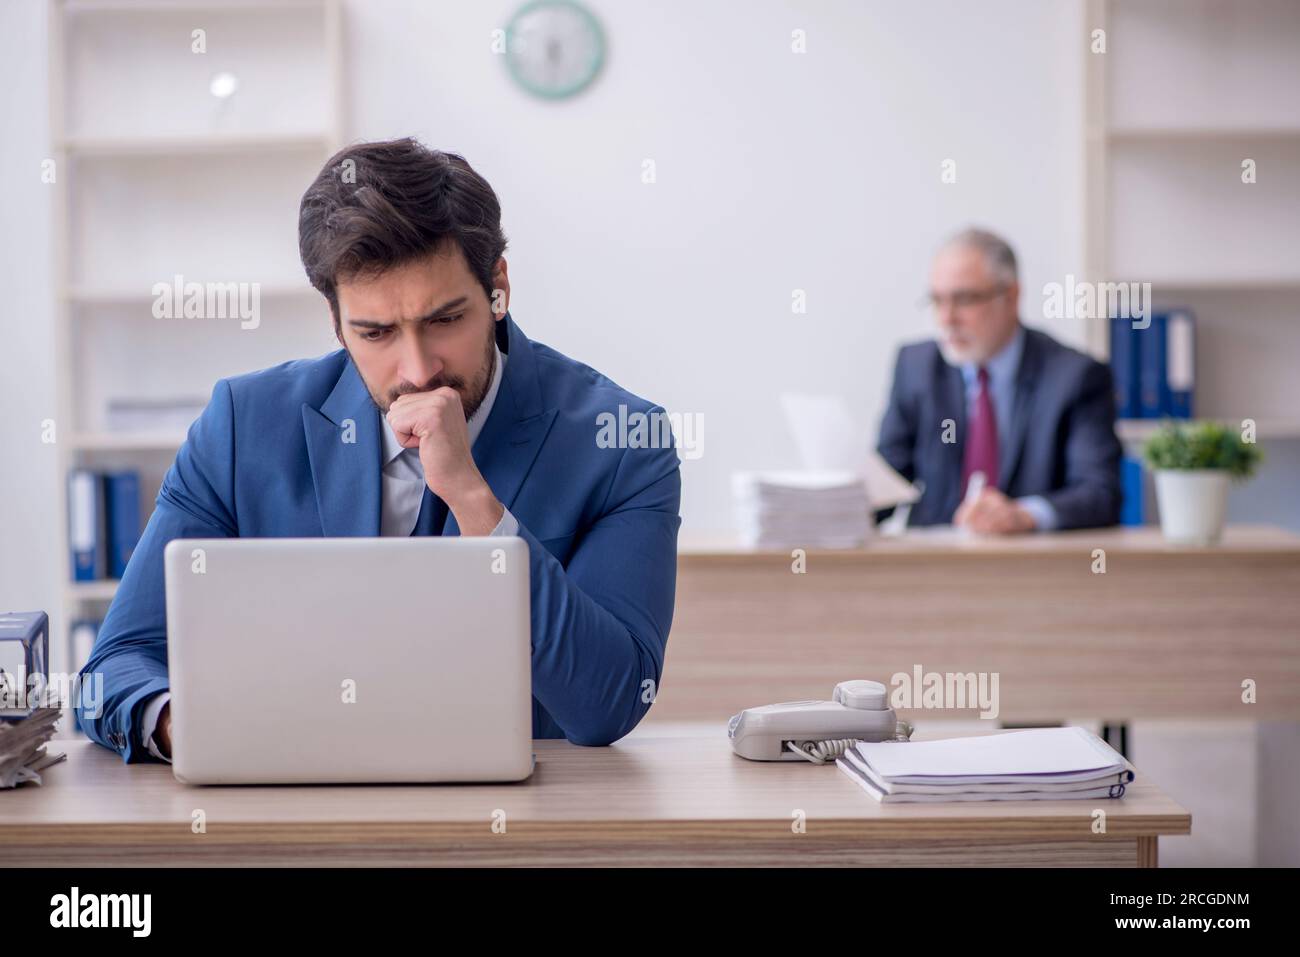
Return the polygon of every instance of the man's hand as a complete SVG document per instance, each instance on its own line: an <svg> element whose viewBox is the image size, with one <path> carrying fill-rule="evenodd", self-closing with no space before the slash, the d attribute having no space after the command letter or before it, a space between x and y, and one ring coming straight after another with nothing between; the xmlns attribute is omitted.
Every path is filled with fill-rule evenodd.
<svg viewBox="0 0 1300 957"><path fill-rule="evenodd" d="M985 487L974 501L962 503L954 514L953 523L979 534L1013 534L1031 531L1037 527L1031 514L995 488Z"/></svg>
<svg viewBox="0 0 1300 957"><path fill-rule="evenodd" d="M404 448L419 448L421 462L428 488L446 503L454 515L462 534L466 536L488 536L501 520L504 510L479 471L471 455L466 418L459 394L449 386L428 392L404 394L391 404L387 417L397 439Z"/></svg>
<svg viewBox="0 0 1300 957"><path fill-rule="evenodd" d="M157 725L154 732L154 740L161 753L171 759L171 741L170 700L163 707L160 713Z"/></svg>

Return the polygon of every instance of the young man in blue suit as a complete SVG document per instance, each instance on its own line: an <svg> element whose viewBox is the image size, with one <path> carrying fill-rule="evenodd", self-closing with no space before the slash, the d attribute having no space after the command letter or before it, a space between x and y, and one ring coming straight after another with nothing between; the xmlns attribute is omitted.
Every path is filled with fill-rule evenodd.
<svg viewBox="0 0 1300 957"><path fill-rule="evenodd" d="M889 402L880 430L878 451L906 479L924 483L923 496L910 508L910 525L955 524L983 534L1003 534L1116 524L1119 516L1121 447L1114 430L1115 410L1112 379L1107 366L1019 323L1019 288L1015 253L1003 239L982 230L968 230L948 241L939 252L932 267L930 299L938 322L938 339L904 346L898 355Z"/></svg>
<svg viewBox="0 0 1300 957"><path fill-rule="evenodd" d="M464 159L405 140L349 146L331 159L301 200L299 248L309 279L326 298L342 350L218 381L209 405L188 431L82 672L105 676L102 714L79 713L91 738L123 755L125 762L170 758L170 722L162 555L172 538L430 535L519 535L530 547L533 735L603 746L628 733L646 713L661 679L665 644L673 614L680 487L678 456L667 441L612 443L598 440L600 416L639 413L653 421L665 411L625 391L600 373L526 337L508 311L510 289L497 196ZM411 637L436 624L436 605L412 596Z"/></svg>

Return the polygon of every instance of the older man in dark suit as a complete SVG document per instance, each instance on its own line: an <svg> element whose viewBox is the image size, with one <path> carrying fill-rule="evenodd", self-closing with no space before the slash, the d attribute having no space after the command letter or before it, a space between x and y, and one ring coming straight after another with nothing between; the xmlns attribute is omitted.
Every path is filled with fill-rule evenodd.
<svg viewBox="0 0 1300 957"><path fill-rule="evenodd" d="M910 512L910 525L957 524L988 535L1116 524L1119 516L1121 447L1114 432L1115 406L1109 367L1021 324L1018 312L1019 287L1015 254L1004 240L983 230L967 230L948 241L937 254L932 268L930 297L938 323L937 339L903 346L898 356L889 403L880 431L878 451L904 477L924 483L924 493Z"/></svg>

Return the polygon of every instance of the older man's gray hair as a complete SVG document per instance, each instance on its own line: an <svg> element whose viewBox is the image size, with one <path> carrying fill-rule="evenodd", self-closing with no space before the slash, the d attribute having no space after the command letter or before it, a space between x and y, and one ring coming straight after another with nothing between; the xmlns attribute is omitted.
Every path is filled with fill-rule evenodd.
<svg viewBox="0 0 1300 957"><path fill-rule="evenodd" d="M990 274L1000 283L1009 284L1019 281L1016 256L1011 246L1001 237L989 231L977 228L968 228L954 235L943 244L943 249L958 246L976 249L983 255Z"/></svg>

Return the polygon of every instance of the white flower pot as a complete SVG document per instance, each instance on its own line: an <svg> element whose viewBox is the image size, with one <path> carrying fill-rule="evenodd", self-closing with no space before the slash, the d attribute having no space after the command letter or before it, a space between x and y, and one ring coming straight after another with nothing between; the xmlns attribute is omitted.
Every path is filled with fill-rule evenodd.
<svg viewBox="0 0 1300 957"><path fill-rule="evenodd" d="M1195 470L1157 470L1154 475L1161 528L1164 536L1170 543L1204 546L1216 544L1221 537L1225 518L1227 495L1230 479L1228 472L1224 470L1199 469Z"/></svg>

